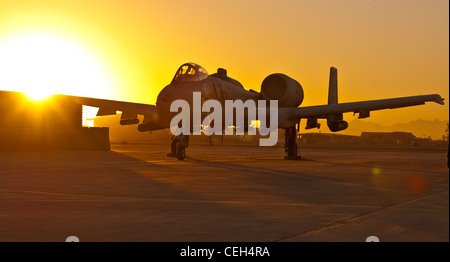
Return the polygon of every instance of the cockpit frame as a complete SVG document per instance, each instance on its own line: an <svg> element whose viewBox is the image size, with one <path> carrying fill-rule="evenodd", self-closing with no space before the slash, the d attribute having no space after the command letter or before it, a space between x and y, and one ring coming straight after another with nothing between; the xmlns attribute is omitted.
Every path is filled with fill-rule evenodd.
<svg viewBox="0 0 450 262"><path fill-rule="evenodd" d="M176 82L194 82L201 81L209 77L209 75L205 69L199 65L194 63L186 63L182 65L181 65L177 71L171 83Z"/></svg>

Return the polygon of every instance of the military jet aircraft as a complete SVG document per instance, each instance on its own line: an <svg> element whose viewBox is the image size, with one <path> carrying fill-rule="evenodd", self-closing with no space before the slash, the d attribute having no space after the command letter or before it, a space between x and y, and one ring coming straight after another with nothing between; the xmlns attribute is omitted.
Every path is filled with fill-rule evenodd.
<svg viewBox="0 0 450 262"><path fill-rule="evenodd" d="M285 129L285 159L299 159L297 144L297 129L301 119L306 119L306 129L321 128L318 119L326 119L328 127L332 132L344 130L348 127L348 123L343 120L343 113L350 112L358 113L359 118L369 117L371 111L420 105L430 101L443 105L443 98L437 94L424 95L365 101L345 103L338 103L337 82L337 68L330 67L328 104L313 106L299 107L303 100L304 94L302 86L295 80L284 74L278 73L267 76L262 83L261 92L245 89L240 82L228 76L225 69L219 68L216 73L209 75L205 69L196 63L187 63L180 66L170 84L165 87L158 95L156 105L145 104L81 97L71 96L78 104L100 108L96 116L115 115L118 110L122 112L120 125L132 125L137 124L139 132L145 132L169 128L171 120L176 113L170 111L170 104L177 99L183 99L192 105L193 99L193 92L200 92L202 102L212 98L222 102L226 100L240 100L244 101L251 100L277 100L279 109L278 127ZM181 135L173 137L171 151L168 155L183 160L186 154L185 149L189 144L189 135ZM138 115L144 116L141 124Z"/></svg>

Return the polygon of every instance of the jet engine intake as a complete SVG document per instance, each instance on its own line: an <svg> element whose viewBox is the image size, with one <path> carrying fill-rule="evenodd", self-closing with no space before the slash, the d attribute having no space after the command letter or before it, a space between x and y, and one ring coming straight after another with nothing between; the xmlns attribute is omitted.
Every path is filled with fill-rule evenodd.
<svg viewBox="0 0 450 262"><path fill-rule="evenodd" d="M327 122L328 128L329 126L330 131L335 132L344 130L348 128L348 122L344 121L338 121L334 122Z"/></svg>
<svg viewBox="0 0 450 262"><path fill-rule="evenodd" d="M300 83L286 75L278 73L267 76L263 81L261 89L261 93L264 99L269 100L278 100L278 107L298 107L302 103L304 96L303 88Z"/></svg>

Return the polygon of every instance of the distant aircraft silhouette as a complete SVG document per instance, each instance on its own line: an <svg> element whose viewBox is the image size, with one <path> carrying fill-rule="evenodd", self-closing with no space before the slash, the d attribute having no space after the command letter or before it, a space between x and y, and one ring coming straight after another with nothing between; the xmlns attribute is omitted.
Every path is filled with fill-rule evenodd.
<svg viewBox="0 0 450 262"><path fill-rule="evenodd" d="M164 88L158 95L156 105L145 104L72 96L75 101L80 104L100 108L96 116L115 115L117 110L122 112L120 124L125 125L138 124L138 131L143 132L169 128L172 117L178 113L169 111L172 102L178 99L182 99L190 103L192 109L193 92L201 92L201 98L202 102L212 98L222 102L226 100L278 100L278 127L285 129L285 159L299 159L297 145L297 133L296 126L302 118L307 119L306 129L321 128L318 119L326 119L329 129L333 132L344 130L348 127L348 123L343 120L343 113L350 112L359 113L358 118L365 118L370 116L370 112L375 110L399 108L424 104L430 101L443 105L443 98L437 94L415 96L385 99L345 103L338 103L337 80L337 69L331 66L330 70L328 104L315 106L299 107L303 100L304 93L301 85L295 80L284 74L272 74L265 78L262 84L261 91L247 90L236 80L229 77L226 70L219 68L217 73L209 75L204 68L194 63L185 63L178 69L171 83ZM167 156L175 156L181 160L185 158L185 149L189 143L189 135L174 136L171 147L171 152ZM143 123L138 119L138 115L144 115Z"/></svg>

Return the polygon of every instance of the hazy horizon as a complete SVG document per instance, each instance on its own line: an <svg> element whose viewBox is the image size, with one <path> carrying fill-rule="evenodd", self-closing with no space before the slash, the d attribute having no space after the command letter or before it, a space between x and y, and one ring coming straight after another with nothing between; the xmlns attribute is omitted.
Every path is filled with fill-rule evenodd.
<svg viewBox="0 0 450 262"><path fill-rule="evenodd" d="M401 122L391 125L386 125L383 123L378 123L365 119L347 119L349 122L349 126L346 130L332 133L328 128L325 120L318 120L322 127L319 129L305 129L306 121L301 121L300 126L300 134L309 133L327 133L360 136L362 132L409 132L418 138L426 138L430 137L434 140L442 140L442 136L446 134L447 125L449 121L443 121L436 119L431 121L429 120L418 119L407 122ZM118 114L114 116L103 116L90 119L96 122L95 127L110 127L110 132L111 140L116 142L120 140L123 140L145 136L145 137L153 135L151 134L142 134L137 131L137 126L120 126L119 121L121 114Z"/></svg>
<svg viewBox="0 0 450 262"><path fill-rule="evenodd" d="M340 132L336 132L335 134L344 134L355 135L359 136L363 132L410 132L418 138L426 138L430 137L434 140L442 140L442 136L446 134L446 130L449 120L445 120L443 121L438 119L432 120L417 119L406 122L400 122L388 125L381 123L376 122L368 120L354 119L349 121L349 125L348 129ZM302 128L303 133L307 132L308 133L310 132L333 133L327 129L326 125L326 121L322 121L322 126L324 127L319 130L315 129L306 130Z"/></svg>

